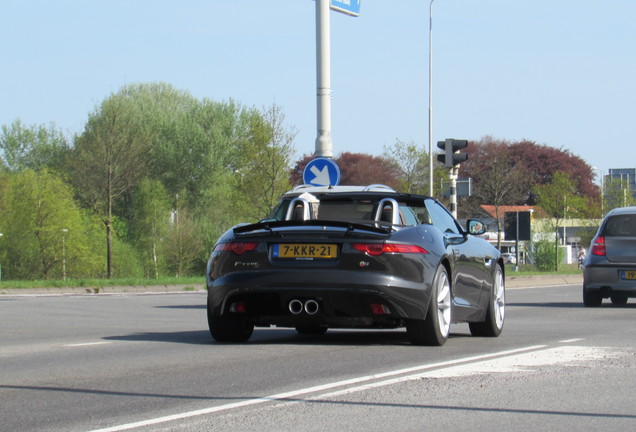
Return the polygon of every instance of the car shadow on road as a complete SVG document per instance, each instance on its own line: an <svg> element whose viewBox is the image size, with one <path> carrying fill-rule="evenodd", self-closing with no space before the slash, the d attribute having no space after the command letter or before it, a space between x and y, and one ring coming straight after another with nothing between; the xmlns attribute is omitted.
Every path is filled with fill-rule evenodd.
<svg viewBox="0 0 636 432"><path fill-rule="evenodd" d="M209 345L211 340L210 332L202 330L200 331L188 331L166 332L143 332L126 335L111 336L103 337L104 340L111 341L161 342L190 344L197 345Z"/></svg>
<svg viewBox="0 0 636 432"><path fill-rule="evenodd" d="M303 335L299 334L293 329L256 329L248 343L254 345L274 345L279 344L335 346L383 346L410 345L405 331L398 329L387 331L361 330L344 330L340 329L328 330L326 334L322 335Z"/></svg>
<svg viewBox="0 0 636 432"><path fill-rule="evenodd" d="M507 303L506 306L511 307L535 307L558 308L566 308L597 309L599 308L588 308L584 306L582 302L533 302L531 303L528 302L524 303ZM616 305L608 302L604 302L601 306L601 308L626 309L632 309L636 308L636 303L630 303L623 305Z"/></svg>
<svg viewBox="0 0 636 432"><path fill-rule="evenodd" d="M535 307L564 308L579 308L583 307L582 303L578 302L527 302L523 303L507 303L506 306L509 307Z"/></svg>
<svg viewBox="0 0 636 432"><path fill-rule="evenodd" d="M155 306L155 308L160 309L184 309L188 310L197 309L205 309L208 307L204 304L195 304L193 305L169 305Z"/></svg>
<svg viewBox="0 0 636 432"><path fill-rule="evenodd" d="M207 330L193 331L159 332L142 332L125 335L110 336L102 337L105 341L153 342L174 343L197 345L293 345L340 346L412 346L404 329L399 329L375 331L371 330L345 330L337 329L329 330L325 335L300 335L294 329L286 328L257 328L248 342L240 343L221 343L215 341ZM448 339L469 337L465 334L451 333Z"/></svg>

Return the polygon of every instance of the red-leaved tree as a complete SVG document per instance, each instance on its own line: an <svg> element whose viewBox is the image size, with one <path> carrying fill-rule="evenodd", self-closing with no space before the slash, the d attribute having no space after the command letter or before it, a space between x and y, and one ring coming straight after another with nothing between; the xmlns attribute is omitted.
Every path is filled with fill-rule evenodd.
<svg viewBox="0 0 636 432"><path fill-rule="evenodd" d="M385 157L368 155L368 154L344 152L333 159L339 166L341 176L340 185L360 185L383 184L397 189L399 182L398 180L401 174L399 167L398 167ZM311 155L305 155L299 160L295 164L291 174L291 184L296 185L303 183L303 172L306 166L315 156Z"/></svg>

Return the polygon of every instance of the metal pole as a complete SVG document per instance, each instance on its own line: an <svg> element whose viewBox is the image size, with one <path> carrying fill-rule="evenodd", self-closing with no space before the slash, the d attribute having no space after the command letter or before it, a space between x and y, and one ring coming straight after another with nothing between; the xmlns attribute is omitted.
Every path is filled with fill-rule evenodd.
<svg viewBox="0 0 636 432"><path fill-rule="evenodd" d="M433 61L432 52L432 8L434 0L431 0L429 7L429 84L428 119L428 127L429 163L429 196L433 197L433 149L432 126L432 117L433 113L432 109L432 59Z"/></svg>
<svg viewBox="0 0 636 432"><path fill-rule="evenodd" d="M0 266L0 282L2 279L2 272L1 263ZM3 233L0 233L0 239L3 235Z"/></svg>
<svg viewBox="0 0 636 432"><path fill-rule="evenodd" d="M602 212L601 214L601 218L603 218L605 214L604 213L604 207L605 193L605 189L604 176L602 172L601 173L601 208Z"/></svg>
<svg viewBox="0 0 636 432"><path fill-rule="evenodd" d="M516 215L516 228L515 249L515 271L518 271L519 267L519 262L520 258L519 253L519 213L517 210Z"/></svg>
<svg viewBox="0 0 636 432"><path fill-rule="evenodd" d="M63 255L63 279L65 282L66 278L66 264L65 245L65 235L67 231L68 233L68 229L63 228L61 229L62 233L62 237Z"/></svg>
<svg viewBox="0 0 636 432"><path fill-rule="evenodd" d="M316 0L316 25L317 79L317 137L315 143L315 156L332 157L333 155L331 132L331 92L330 59L330 0Z"/></svg>
<svg viewBox="0 0 636 432"><path fill-rule="evenodd" d="M456 220L457 217L457 202L456 183L458 176L458 167L452 167L449 172L450 186L450 209L451 213Z"/></svg>

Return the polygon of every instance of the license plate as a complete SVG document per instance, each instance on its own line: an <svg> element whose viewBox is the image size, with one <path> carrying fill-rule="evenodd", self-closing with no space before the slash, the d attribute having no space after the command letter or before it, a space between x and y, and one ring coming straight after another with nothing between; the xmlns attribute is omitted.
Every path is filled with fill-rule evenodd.
<svg viewBox="0 0 636 432"><path fill-rule="evenodd" d="M273 258L313 259L332 259L337 258L338 249L336 244L275 244L273 248Z"/></svg>
<svg viewBox="0 0 636 432"><path fill-rule="evenodd" d="M632 270L630 271L621 271L621 279L626 280L636 280L636 271Z"/></svg>

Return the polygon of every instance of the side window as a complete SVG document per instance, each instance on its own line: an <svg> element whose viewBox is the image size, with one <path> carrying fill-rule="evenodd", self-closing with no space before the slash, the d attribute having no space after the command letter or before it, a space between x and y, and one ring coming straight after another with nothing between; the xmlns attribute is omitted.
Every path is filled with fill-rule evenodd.
<svg viewBox="0 0 636 432"><path fill-rule="evenodd" d="M279 220L284 220L287 210L289 204L291 200L289 198L285 198L280 201L274 209L269 217Z"/></svg>
<svg viewBox="0 0 636 432"><path fill-rule="evenodd" d="M437 202L429 198L426 202L426 206L428 210L432 225L444 232L451 233L460 234L461 232L455 220L449 212L441 205Z"/></svg>
<svg viewBox="0 0 636 432"><path fill-rule="evenodd" d="M402 204L400 206L400 211L405 225L409 226L413 226L421 224L431 224L427 209L421 203L416 206L412 204L408 205Z"/></svg>
<svg viewBox="0 0 636 432"><path fill-rule="evenodd" d="M410 207L403 204L400 204L400 213L402 217L404 225L409 226L415 226L419 224L419 222L416 216Z"/></svg>

